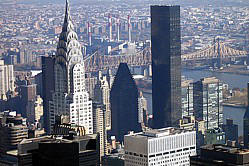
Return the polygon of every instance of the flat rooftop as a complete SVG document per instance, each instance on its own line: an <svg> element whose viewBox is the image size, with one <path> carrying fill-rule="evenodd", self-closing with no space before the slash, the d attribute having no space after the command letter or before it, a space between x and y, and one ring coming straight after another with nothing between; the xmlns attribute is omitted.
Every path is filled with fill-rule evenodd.
<svg viewBox="0 0 249 166"><path fill-rule="evenodd" d="M96 135L94 134L91 135L79 136L72 137L74 138L72 139L68 139L61 137L57 137L45 136L36 138L26 139L22 140L20 144L25 144L38 142L36 143L69 143L81 141L83 140L94 139L96 138Z"/></svg>
<svg viewBox="0 0 249 166"><path fill-rule="evenodd" d="M227 145L213 144L215 145L210 145L204 146L200 149L213 151L220 152L234 154L241 154L241 155L245 154L249 154L249 149L243 149L234 147L226 146Z"/></svg>
<svg viewBox="0 0 249 166"><path fill-rule="evenodd" d="M189 86L192 82L193 84L193 80L183 80L182 79L181 84L182 87L186 87Z"/></svg>
<svg viewBox="0 0 249 166"><path fill-rule="evenodd" d="M149 139L152 138L162 137L167 136L179 134L183 133L192 132L194 131L191 131L177 128L169 127L167 128L157 129L152 129L138 133L132 133L127 135L127 136L140 137L145 137Z"/></svg>
<svg viewBox="0 0 249 166"><path fill-rule="evenodd" d="M105 158L113 158L111 159L115 158L124 159L125 152L124 149L119 149L117 152L111 153L105 156Z"/></svg>
<svg viewBox="0 0 249 166"><path fill-rule="evenodd" d="M220 80L215 77L204 77L206 78L202 78L201 80L203 83L204 84L215 83L222 82Z"/></svg>

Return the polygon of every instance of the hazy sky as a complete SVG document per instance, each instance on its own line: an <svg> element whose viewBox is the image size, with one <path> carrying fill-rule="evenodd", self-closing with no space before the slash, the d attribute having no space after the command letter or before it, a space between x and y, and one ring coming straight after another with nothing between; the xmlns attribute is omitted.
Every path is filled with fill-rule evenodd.
<svg viewBox="0 0 249 166"><path fill-rule="evenodd" d="M158 3L162 3L162 2L166 4L166 3L171 4L179 4L183 6L203 6L203 7L207 5L224 6L248 6L249 8L249 0L71 0L69 1L73 4L84 3L95 3L114 2L116 3L121 2L132 3L132 4L144 2L149 3L154 3L152 4ZM29 3L43 3L41 4L48 3L61 3L61 4L65 3L65 0L0 0L0 3L7 2Z"/></svg>

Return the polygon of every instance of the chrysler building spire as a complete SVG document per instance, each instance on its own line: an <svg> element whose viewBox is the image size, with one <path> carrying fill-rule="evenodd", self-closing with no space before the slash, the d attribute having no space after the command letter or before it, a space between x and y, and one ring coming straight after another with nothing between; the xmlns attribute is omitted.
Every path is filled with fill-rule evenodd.
<svg viewBox="0 0 249 166"><path fill-rule="evenodd" d="M80 43L78 41L78 37L75 31L74 32L74 27L72 22L72 18L70 14L69 4L68 0L66 0L66 5L65 16L62 31L59 38L59 42L57 48L57 56L61 56L65 58L65 61L72 63L75 63L81 61L83 64L83 57L82 55ZM73 57L75 58L72 58Z"/></svg>
<svg viewBox="0 0 249 166"><path fill-rule="evenodd" d="M72 19L70 15L69 1L67 0L66 1L66 8L65 13L64 24L70 21L72 21Z"/></svg>
<svg viewBox="0 0 249 166"><path fill-rule="evenodd" d="M64 116L69 117L70 123L79 126L84 126L86 130L86 133L91 134L93 133L92 108L92 102L89 97L89 95L85 87L85 72L82 52L81 51L81 46L78 40L78 37L74 29L71 16L70 15L69 2L66 0L66 5L65 16L62 31L60 35L59 40L57 47L57 52L55 57L54 68L54 84L55 89L52 95L52 101L50 101L49 111L50 115L50 130L55 123L56 116Z"/></svg>

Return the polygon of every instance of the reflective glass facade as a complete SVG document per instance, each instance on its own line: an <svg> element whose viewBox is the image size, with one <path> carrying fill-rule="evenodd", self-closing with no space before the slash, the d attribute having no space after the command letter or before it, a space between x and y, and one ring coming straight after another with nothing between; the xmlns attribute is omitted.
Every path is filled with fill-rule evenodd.
<svg viewBox="0 0 249 166"><path fill-rule="evenodd" d="M135 82L126 63L120 63L120 64L115 77L110 93L111 118L111 131L110 135L115 136L117 141L118 141L122 142L124 139L124 135L128 134L129 131L133 131L137 132L141 131L141 124L138 123L138 90Z"/></svg>
<svg viewBox="0 0 249 166"><path fill-rule="evenodd" d="M244 115L243 122L243 135L244 147L247 148L249 147L249 104L246 109L247 109ZM247 91L248 95L247 93L248 97L248 104L249 102L249 81L247 84L248 93Z"/></svg>
<svg viewBox="0 0 249 166"><path fill-rule="evenodd" d="M213 129L219 127L222 123L223 125L223 113L221 104L223 100L222 90L223 88L223 84L219 80L214 77L209 77L211 78L204 78L194 83L194 105L195 115L197 120L204 120L205 122L205 129Z"/></svg>
<svg viewBox="0 0 249 166"><path fill-rule="evenodd" d="M181 44L180 21L180 6L151 6L151 21L152 19L151 28L152 52L152 92L153 114L153 128L160 128L172 126L178 126L181 115Z"/></svg>
<svg viewBox="0 0 249 166"><path fill-rule="evenodd" d="M182 93L182 99L181 97L182 105L181 103L182 107L182 117L189 116L190 116L194 115L193 106L193 82L190 80L186 80L182 81L181 91Z"/></svg>

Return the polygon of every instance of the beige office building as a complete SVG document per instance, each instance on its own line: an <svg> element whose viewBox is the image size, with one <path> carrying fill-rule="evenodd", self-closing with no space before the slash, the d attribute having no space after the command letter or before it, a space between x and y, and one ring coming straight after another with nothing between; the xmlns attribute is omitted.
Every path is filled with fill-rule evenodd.
<svg viewBox="0 0 249 166"><path fill-rule="evenodd" d="M14 81L15 83L14 70L13 65L5 65L3 60L0 60L0 99L2 99L6 98L6 93L9 91L13 91L15 90Z"/></svg>

